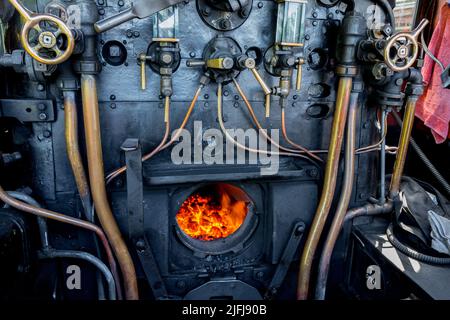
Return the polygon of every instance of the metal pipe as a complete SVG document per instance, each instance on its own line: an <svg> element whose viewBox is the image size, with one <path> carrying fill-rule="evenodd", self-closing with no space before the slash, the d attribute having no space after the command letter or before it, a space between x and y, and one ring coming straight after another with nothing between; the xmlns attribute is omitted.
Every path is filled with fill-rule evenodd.
<svg viewBox="0 0 450 320"><path fill-rule="evenodd" d="M78 129L78 118L76 102L76 95L75 91L64 91L63 94L64 100L65 122L65 134L67 154L73 173L80 198L84 209L85 217L92 221L90 218L92 209L92 203L88 181L84 168L80 151L78 136L79 138Z"/></svg>
<svg viewBox="0 0 450 320"><path fill-rule="evenodd" d="M419 157L436 179L441 185L444 190L447 194L448 195L450 195L450 185L439 171L434 165L428 157L423 151L422 149L417 143L413 137L411 137L410 141L411 145ZM393 115L399 125L402 127L403 123L398 113L394 112L393 111Z"/></svg>
<svg viewBox="0 0 450 320"><path fill-rule="evenodd" d="M316 286L315 298L318 300L325 300L326 287L330 265L331 257L346 215L351 199L353 189L355 174L355 166L356 132L356 127L359 99L359 93L352 93L348 117L347 134L347 138L345 152L345 172L341 194L337 209L321 255L319 266L319 272Z"/></svg>
<svg viewBox="0 0 450 320"><path fill-rule="evenodd" d="M304 152L307 154L320 162L323 162L323 160L312 152L306 148L292 141L289 137L287 132L286 119L286 112L284 106L281 111L281 120L282 134L287 143L291 145L295 148Z"/></svg>
<svg viewBox="0 0 450 320"><path fill-rule="evenodd" d="M99 220L110 242L119 263L124 281L125 291L125 295L128 300L138 300L139 298L136 274L132 258L124 241L118 226L115 220L107 198L106 187L104 177L104 171L101 138L100 118L99 113L96 79L94 75L82 74L81 79L81 86L85 129L87 153L88 158L89 174L93 199Z"/></svg>
<svg viewBox="0 0 450 320"><path fill-rule="evenodd" d="M49 241L48 232L48 227L46 219L41 217L37 217L39 229L40 239L41 237L42 248L45 252L51 249ZM24 193L15 191L7 191L8 194L14 198L39 208L43 208L35 199L28 195ZM103 292L103 284L100 279L98 282L99 299L104 301L104 294L100 294ZM105 267L112 278L112 274L106 266ZM96 241L97 252L99 251L98 244ZM115 290L113 296L115 301L116 295ZM104 265L98 258L94 257L96 259ZM60 251L63 252L71 252L69 251ZM114 291L115 289L115 282L114 284ZM5 207L9 207L7 204Z"/></svg>
<svg viewBox="0 0 450 320"><path fill-rule="evenodd" d="M48 229L47 224L45 219L41 217L37 217L39 228L40 237L43 248L48 248L49 246ZM22 192L12 191L7 191L8 195L18 200L22 201L38 208L42 208L42 207L35 199L28 195ZM5 205L5 207L9 207L9 205Z"/></svg>
<svg viewBox="0 0 450 320"><path fill-rule="evenodd" d="M280 150L285 151L291 153L300 153L298 154L304 153L308 155L314 159L320 162L324 162L321 158L312 153L307 149L302 147L301 151L299 150L295 150L283 147L278 143L273 140L267 133L267 130L264 130L255 113L253 108L238 82L233 78L233 82L239 94L242 98L247 108L254 123L259 130L262 136Z"/></svg>
<svg viewBox="0 0 450 320"><path fill-rule="evenodd" d="M158 146L148 154L146 154L142 159L142 163L148 160L154 156L161 151L166 144L170 134L170 98L166 96L165 103L164 119L165 123L165 132L162 140ZM114 171L107 175L106 180L106 185L110 184L113 180L125 172L126 172L127 168L126 166L122 166L122 167Z"/></svg>
<svg viewBox="0 0 450 320"><path fill-rule="evenodd" d="M388 0L375 0L376 5L377 4L381 7L389 21L393 30L392 33L395 33L396 26L395 15L391 5L390 4Z"/></svg>
<svg viewBox="0 0 450 320"><path fill-rule="evenodd" d="M344 220L344 224L356 218L364 216L375 216L389 213L393 210L394 206L392 201L388 201L383 205L370 203L362 207L355 208L348 211L346 215Z"/></svg>
<svg viewBox="0 0 450 320"><path fill-rule="evenodd" d="M297 290L297 298L305 301L308 297L311 273L313 260L331 207L335 192L339 165L340 155L346 123L353 81L351 77L344 77L340 79L339 84L332 130L323 186L322 195L313 221L310 229L307 241L304 248L300 264L298 285Z"/></svg>
<svg viewBox="0 0 450 320"><path fill-rule="evenodd" d="M251 148L244 145L235 140L228 131L225 126L223 119L223 113L222 109L223 101L223 87L222 83L218 83L218 90L217 94L218 98L217 103L217 107L218 119L219 125L227 140L229 141L239 149L253 153L268 155L277 156L288 156L305 159L317 165L314 160L310 158L300 154L296 153L280 152L264 150Z"/></svg>
<svg viewBox="0 0 450 320"><path fill-rule="evenodd" d="M380 156L380 204L382 204L383 205L386 201L386 141L385 136L383 140L382 140ZM383 109L382 113L381 130L381 131L384 135L384 133L387 129L387 122L386 124L387 116L387 110Z"/></svg>
<svg viewBox="0 0 450 320"><path fill-rule="evenodd" d="M95 224L92 208L92 202L90 190L81 155L79 144L78 121L78 112L76 102L76 89L72 87L72 90L64 90L63 92L65 116L65 131L66 147L68 159L71 166L78 192L83 208L85 218L89 221ZM100 274L97 272L97 278L99 297L100 300L104 299L104 292L103 281ZM96 238L94 238L94 243L98 256L101 256L98 243ZM70 71L66 71L63 69L66 73L71 74Z"/></svg>
<svg viewBox="0 0 450 320"><path fill-rule="evenodd" d="M415 118L415 111L416 107L417 97L409 97L406 103L406 107L405 112L401 134L395 163L390 186L390 196L392 200L398 195L400 188L401 181L404 170L408 149L410 141Z"/></svg>
<svg viewBox="0 0 450 320"><path fill-rule="evenodd" d="M69 258L74 259L78 259L86 261L90 263L96 267L103 275L108 285L108 292L110 300L116 300L116 287L113 275L106 265L102 261L96 257L86 252L67 250L60 250L48 249L42 251L38 253L38 257L41 259Z"/></svg>
<svg viewBox="0 0 450 320"><path fill-rule="evenodd" d="M94 232L100 239L104 247L107 256L111 271L117 284L120 279L118 276L116 264L110 247L106 237L102 230L97 226L91 223L75 218L71 217L29 204L22 201L18 200L11 196L0 186L0 200L6 204L20 211L26 212L34 215L40 217L57 221ZM118 286L118 295L121 289Z"/></svg>

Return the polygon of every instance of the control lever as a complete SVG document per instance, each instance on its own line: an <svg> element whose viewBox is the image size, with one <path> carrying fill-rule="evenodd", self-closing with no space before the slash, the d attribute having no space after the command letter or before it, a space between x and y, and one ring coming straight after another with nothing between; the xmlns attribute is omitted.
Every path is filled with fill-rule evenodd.
<svg viewBox="0 0 450 320"><path fill-rule="evenodd" d="M245 55L244 55L239 58L238 59L238 65L239 65L241 69L249 69L252 73L255 79L261 87L265 95L265 102L266 118L270 118L271 100L272 91L271 89L266 83L258 71L256 67L256 62L254 58L249 57Z"/></svg>
<svg viewBox="0 0 450 320"><path fill-rule="evenodd" d="M26 8L17 0L9 0L25 21L25 23L21 32L21 41L24 48L31 57L42 64L53 65L62 63L69 59L73 52L75 44L74 36L71 29L59 18L53 15L33 13ZM32 29L38 34L37 39L37 44L30 44L30 33ZM67 40L64 48L60 47L58 39L61 36L65 36ZM54 57L47 57L46 54L53 51ZM48 22L45 24L41 23L43 22Z"/></svg>
<svg viewBox="0 0 450 320"><path fill-rule="evenodd" d="M296 86L296 91L298 91L298 93L301 89L302 77L302 65L305 64L305 60L303 58L299 58L297 62L297 69Z"/></svg>
<svg viewBox="0 0 450 320"><path fill-rule="evenodd" d="M147 61L151 61L152 59L152 57L148 56L144 53L142 53L139 55L138 62L140 64L141 74L141 90L145 91L147 87L147 83L146 68Z"/></svg>
<svg viewBox="0 0 450 320"><path fill-rule="evenodd" d="M266 84L257 70L255 66L249 69L252 73L254 77L261 87L265 95L265 105L266 115L265 113L266 118L270 118L271 102L272 89Z"/></svg>
<svg viewBox="0 0 450 320"><path fill-rule="evenodd" d="M134 0L131 7L119 13L102 20L101 20L94 24L94 27L97 33L102 33L107 31L124 23L136 18L141 19L146 18L162 10L182 2L185 0Z"/></svg>

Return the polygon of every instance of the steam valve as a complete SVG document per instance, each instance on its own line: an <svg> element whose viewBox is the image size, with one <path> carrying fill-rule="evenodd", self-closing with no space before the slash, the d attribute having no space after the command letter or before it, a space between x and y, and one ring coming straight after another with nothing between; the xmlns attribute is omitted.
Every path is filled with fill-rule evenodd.
<svg viewBox="0 0 450 320"><path fill-rule="evenodd" d="M73 33L66 23L56 16L44 14L36 14L31 12L26 8L17 0L9 0L11 4L15 7L25 21L21 34L21 42L23 47L32 58L41 63L49 65L54 65L62 63L69 59L74 51L75 43L75 38ZM30 33L33 29L38 34L37 41L33 43L30 38ZM65 37L65 41L61 42L61 37ZM46 21L46 24L41 23Z"/></svg>

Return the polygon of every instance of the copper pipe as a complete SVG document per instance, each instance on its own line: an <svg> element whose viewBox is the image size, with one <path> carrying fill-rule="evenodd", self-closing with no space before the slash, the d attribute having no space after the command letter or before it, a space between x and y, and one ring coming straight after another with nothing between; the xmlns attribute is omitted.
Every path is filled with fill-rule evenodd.
<svg viewBox="0 0 450 320"><path fill-rule="evenodd" d="M63 91L64 100L65 122L65 134L67 154L74 176L79 195L82 203L86 218L91 216L92 204L89 187L80 152L78 137L78 119L76 101L76 95L74 91Z"/></svg>
<svg viewBox="0 0 450 320"><path fill-rule="evenodd" d="M246 151L253 153L269 155L282 156L288 156L306 159L311 160L311 159L305 156L301 155L297 153L279 152L269 151L257 149L250 148L241 144L232 137L227 130L224 124L223 119L222 105L223 103L223 90L222 85L220 82L218 85L218 94L217 92L218 97L217 104L218 120L220 127L222 131L225 135L227 140L228 140L240 149Z"/></svg>
<svg viewBox="0 0 450 320"><path fill-rule="evenodd" d="M381 138L378 142L372 145L358 149L356 152L356 154L363 154L369 152L378 150L379 148L386 140L387 135L388 131L388 118L386 117L384 117L384 130L383 130ZM382 123L383 121L383 120L381 121Z"/></svg>
<svg viewBox="0 0 450 320"><path fill-rule="evenodd" d="M143 162L148 160L158 153L161 149L166 143L169 137L170 133L170 103L165 102L165 118L167 118L167 121L165 121L165 132L162 140L158 146L151 152L143 157L142 160ZM110 183L116 178L125 172L126 172L127 168L128 167L124 166L110 173L106 178L106 184Z"/></svg>
<svg viewBox="0 0 450 320"><path fill-rule="evenodd" d="M119 263L124 281L125 289L125 295L128 300L135 300L139 299L136 275L134 264L111 210L107 197L105 182L101 138L101 133L96 80L95 76L83 74L81 77L81 86L83 106L87 153L92 194L99 220L110 242Z"/></svg>
<svg viewBox="0 0 450 320"><path fill-rule="evenodd" d="M170 114L169 115L170 107L170 101L171 101L169 96L167 96L165 97L164 110L164 122L167 124L169 122L169 118Z"/></svg>
<svg viewBox="0 0 450 320"><path fill-rule="evenodd" d="M359 93L352 93L349 110L348 119L345 153L345 172L343 182L343 186L341 191L340 198L336 212L321 255L319 266L318 280L316 286L315 298L318 300L324 300L331 258L335 245L341 230L347 212L349 207L353 189L355 174L355 162L356 132L356 127L359 98Z"/></svg>
<svg viewBox="0 0 450 320"><path fill-rule="evenodd" d="M308 297L311 273L313 260L331 207L335 192L338 172L341 149L344 135L353 81L351 77L342 77L339 82L336 104L327 162L326 167L322 194L315 216L310 229L307 241L304 248L300 264L298 285L297 292L297 298L305 301Z"/></svg>
<svg viewBox="0 0 450 320"><path fill-rule="evenodd" d="M258 119L255 114L254 110L249 101L238 82L234 79L233 78L233 82L239 94L242 98L250 114L253 121L256 126L260 131L264 138L275 146L280 150L285 151L291 153L301 153L297 150L290 149L282 146L269 137L266 130L264 130ZM308 151L308 150L304 148L304 153L308 154L310 156L314 159L320 161L318 162L323 162L323 160L319 157Z"/></svg>
<svg viewBox="0 0 450 320"><path fill-rule="evenodd" d="M167 117L166 127L164 136L160 144L154 150L147 154L143 156L142 160L143 162L147 161L163 150L169 147L178 139L190 118L201 91L204 87L204 85L200 85L195 94L192 100L187 112L181 125L177 130L175 134L169 142L167 142L168 138L170 134L170 103L165 102L165 118ZM116 178L122 174L128 169L124 166L107 175L106 180L106 184L110 183Z"/></svg>
<svg viewBox="0 0 450 320"><path fill-rule="evenodd" d="M29 213L42 218L53 220L64 223L90 231L94 232L99 238L104 248L110 268L115 280L116 284L118 298L121 299L120 279L117 271L117 267L108 241L103 231L97 226L89 222L68 216L45 209L36 207L18 200L12 197L0 186L0 200L11 207L24 212Z"/></svg>
<svg viewBox="0 0 450 320"><path fill-rule="evenodd" d="M285 108L282 108L281 115L281 120L282 132L283 136L286 141L287 142L295 148L300 150L304 152L315 159L321 161L319 162L324 162L321 158L317 156L306 148L300 145L293 142L289 137L287 133L286 120L286 115Z"/></svg>
<svg viewBox="0 0 450 320"><path fill-rule="evenodd" d="M406 103L405 113L403 123L397 154L390 185L390 196L393 200L399 193L401 181L403 174L409 146L413 127L415 118L415 113L417 98L413 98L409 97Z"/></svg>
<svg viewBox="0 0 450 320"><path fill-rule="evenodd" d="M201 84L196 91L188 109L188 110L180 126L172 137L170 141L162 147L160 151L161 151L169 147L175 142L178 140L181 135L182 132L186 126L191 116L198 99L201 92L205 85Z"/></svg>

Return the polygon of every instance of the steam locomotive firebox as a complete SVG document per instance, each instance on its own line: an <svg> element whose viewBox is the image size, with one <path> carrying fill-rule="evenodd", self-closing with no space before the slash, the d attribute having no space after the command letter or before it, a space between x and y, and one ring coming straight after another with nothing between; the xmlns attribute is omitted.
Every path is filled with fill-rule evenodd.
<svg viewBox="0 0 450 320"><path fill-rule="evenodd" d="M4 188L21 193L8 194L0 187L0 199L10 207L58 221L47 230L46 220L32 221L28 226L42 236L30 240L40 259L61 258L62 253L54 248L72 248L83 251L82 257L96 263L102 275L91 265L85 272L91 296L106 298L148 299L290 299L311 297L315 263L333 212L368 204L383 213L391 203L385 200L384 180L385 158L378 153L386 150L384 127L387 113L406 104L411 115L421 89L416 62L419 50L417 39L428 23L424 21L413 33L395 33L390 0L129 0L119 1L67 0L0 0L0 46L0 80L1 142L1 169L11 162L24 162L19 173L2 170L9 183ZM334 249L333 268L328 282L333 289L344 283L350 229L345 227L340 239L324 247ZM83 295L54 285L48 299ZM55 278L45 265L35 270L38 279ZM399 158L393 180L399 181L405 160ZM25 207L12 199L13 195L32 203ZM407 146L400 145L398 155L405 155ZM95 232L97 240L79 228ZM374 15L378 17L377 26L370 25ZM407 95L401 92L407 81ZM68 229L58 227L68 221ZM41 203L30 200L30 194Z"/></svg>

